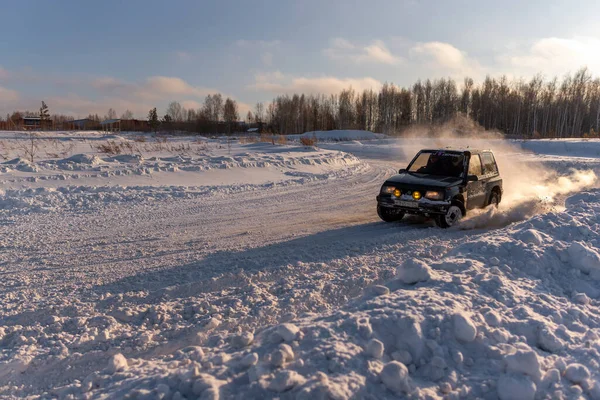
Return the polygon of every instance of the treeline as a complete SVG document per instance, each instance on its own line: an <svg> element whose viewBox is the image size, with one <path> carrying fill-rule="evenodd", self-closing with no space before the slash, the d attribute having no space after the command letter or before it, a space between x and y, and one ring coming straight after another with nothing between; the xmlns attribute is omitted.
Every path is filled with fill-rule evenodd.
<svg viewBox="0 0 600 400"><path fill-rule="evenodd" d="M153 130L182 131L186 131L202 133L228 133L239 132L241 128L238 106L237 102L230 98L223 99L222 94L216 93L206 97L202 106L196 110L191 108L187 109L178 102L174 101L169 104L165 113L162 119L155 108L149 111L148 120Z"/></svg>
<svg viewBox="0 0 600 400"><path fill-rule="evenodd" d="M278 96L266 108L266 125L276 133L289 134L315 130L348 129L361 129L391 134L400 133L414 124L443 124L461 114L469 117L487 130L497 130L507 134L531 137L568 137L597 136L600 131L600 79L593 77L585 67L573 75L567 75L560 82L557 78L547 81L539 75L529 80L487 77L478 85L470 78L465 78L461 87L452 79L418 81L408 89L385 83L380 91L366 90L358 93L349 87L337 95L309 95L299 94Z"/></svg>
<svg viewBox="0 0 600 400"><path fill-rule="evenodd" d="M163 114L151 109L147 118L152 130L197 132L206 134L242 132L253 126L256 131L280 134L291 134L317 130L356 129L392 134L400 134L413 125L440 125L459 117L467 117L486 130L500 131L506 134L527 137L597 137L600 130L600 79L592 76L586 67L571 75L546 81L540 74L529 80L486 77L482 83L476 83L469 77L459 84L452 79L418 81L409 88L386 83L379 91L369 90L358 92L350 87L335 95L307 95L303 94L281 95L266 105L259 103L241 120L237 102L218 93L207 96L199 109L185 108L178 102L171 102ZM102 117L96 114L86 117L93 121L117 119L117 112L112 108ZM52 115L50 119L56 128L74 118L64 115ZM36 112L16 112L6 117L7 121L16 121L25 115L41 115ZM119 118L132 119L134 114L127 109Z"/></svg>

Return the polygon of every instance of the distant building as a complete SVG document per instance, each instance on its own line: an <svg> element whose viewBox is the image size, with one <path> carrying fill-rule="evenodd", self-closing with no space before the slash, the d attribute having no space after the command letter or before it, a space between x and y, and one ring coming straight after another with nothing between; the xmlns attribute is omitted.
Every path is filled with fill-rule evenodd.
<svg viewBox="0 0 600 400"><path fill-rule="evenodd" d="M100 122L101 129L105 131L113 132L130 131L150 131L150 126L148 122L144 120L128 119L111 119Z"/></svg>
<svg viewBox="0 0 600 400"><path fill-rule="evenodd" d="M9 121L7 121L7 129L24 130L48 130L53 128L53 120L47 120L42 123L40 116L24 116L16 119L12 119Z"/></svg>
<svg viewBox="0 0 600 400"><path fill-rule="evenodd" d="M247 124L248 129L245 131L248 133L256 133L260 134L264 132L264 130L265 124L262 122L255 122L257 123L253 123Z"/></svg>
<svg viewBox="0 0 600 400"><path fill-rule="evenodd" d="M114 132L115 131L121 131L121 120L119 119L108 119L106 120L100 122L100 123L102 130Z"/></svg>
<svg viewBox="0 0 600 400"><path fill-rule="evenodd" d="M22 120L23 128L29 130L37 130L41 129L41 117L27 116L22 118Z"/></svg>
<svg viewBox="0 0 600 400"><path fill-rule="evenodd" d="M81 119L70 121L67 123L71 124L73 130L92 130L99 129L101 124L97 121L87 118L83 118L85 119Z"/></svg>

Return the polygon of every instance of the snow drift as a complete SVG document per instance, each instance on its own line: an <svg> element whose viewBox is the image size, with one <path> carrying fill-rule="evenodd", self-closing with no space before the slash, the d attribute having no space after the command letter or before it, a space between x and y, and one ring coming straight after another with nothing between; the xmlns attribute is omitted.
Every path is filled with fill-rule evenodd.
<svg viewBox="0 0 600 400"><path fill-rule="evenodd" d="M251 331L231 332L220 330L220 317L210 319L179 346L172 342L161 355L149 359L128 358L117 351L104 368L90 374L84 379L53 388L48 394L90 398L133 396L148 396L177 399L188 398L337 398L392 398L397 395L412 398L486 398L517 399L586 397L600 400L600 254L600 191L591 191L569 198L565 212L550 212L506 228L477 235L459 243L441 258L412 258L404 254L395 279L366 289L362 295L333 313L321 315L290 315L280 323ZM25 340L16 326L2 332L3 347L25 349L35 337ZM56 322L40 327L40 334L47 337L70 325L68 316L61 314ZM111 331L128 326L107 316L80 321L82 327L104 321L112 326Z"/></svg>
<svg viewBox="0 0 600 400"><path fill-rule="evenodd" d="M600 318L600 190L568 195L594 185L595 162L552 157L557 172L548 167L548 156L524 155L522 148L490 139L489 147L496 151L507 188L502 208L474 213L456 230L438 230L420 221L397 224L377 223L373 198L385 178L404 165L396 165L404 152L411 157L422 147L452 145L443 141L381 139L323 144L332 150L351 149L358 157L342 152L258 143L249 145L220 141L194 144L191 138L178 138L168 145L176 149L121 155L98 154L89 143L77 141L73 151L47 141L49 157L31 164L14 153L1 167L0 234L0 397L81 398L446 398L599 398ZM460 230L492 227L497 230Z"/></svg>

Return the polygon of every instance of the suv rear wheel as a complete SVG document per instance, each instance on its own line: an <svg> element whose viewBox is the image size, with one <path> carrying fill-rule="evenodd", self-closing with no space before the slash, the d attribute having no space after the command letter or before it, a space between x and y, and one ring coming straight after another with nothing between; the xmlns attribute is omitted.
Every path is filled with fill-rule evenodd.
<svg viewBox="0 0 600 400"><path fill-rule="evenodd" d="M440 215L435 218L436 224L441 228L448 228L454 225L460 221L464 215L463 208L459 202L453 202L445 215Z"/></svg>
<svg viewBox="0 0 600 400"><path fill-rule="evenodd" d="M488 206L491 205L495 206L497 208L499 205L500 201L500 197L498 191L494 190L491 194Z"/></svg>
<svg viewBox="0 0 600 400"><path fill-rule="evenodd" d="M401 211L397 211L389 208L383 207L382 207L378 205L377 207L377 211L378 215L383 221L388 222L392 222L401 220L404 217L405 213Z"/></svg>

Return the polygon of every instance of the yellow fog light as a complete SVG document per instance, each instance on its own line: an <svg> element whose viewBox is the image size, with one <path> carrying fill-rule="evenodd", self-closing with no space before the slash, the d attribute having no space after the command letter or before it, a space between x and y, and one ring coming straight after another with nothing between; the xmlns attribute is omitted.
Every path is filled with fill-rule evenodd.
<svg viewBox="0 0 600 400"><path fill-rule="evenodd" d="M395 189L393 193L395 197L400 197L401 195L401 191L399 189Z"/></svg>
<svg viewBox="0 0 600 400"><path fill-rule="evenodd" d="M412 195L413 199L418 200L422 199L420 198L422 197L420 192L418 191L414 191Z"/></svg>

